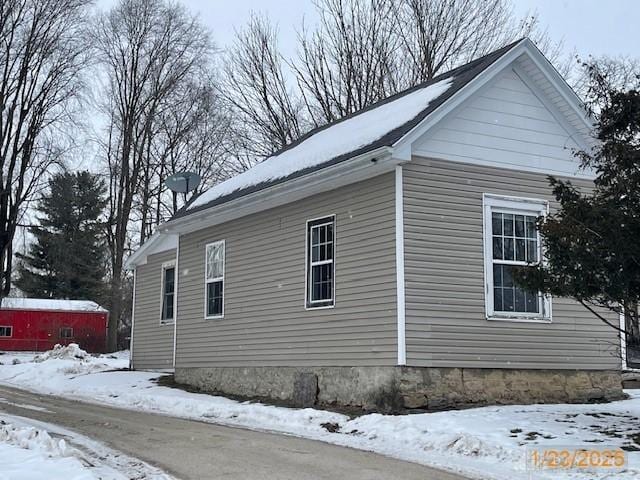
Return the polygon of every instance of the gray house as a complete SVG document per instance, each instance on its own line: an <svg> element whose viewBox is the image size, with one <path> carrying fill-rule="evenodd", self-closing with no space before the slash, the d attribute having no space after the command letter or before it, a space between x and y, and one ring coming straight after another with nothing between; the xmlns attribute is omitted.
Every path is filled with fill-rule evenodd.
<svg viewBox="0 0 640 480"><path fill-rule="evenodd" d="M157 231L127 262L135 274L132 368L175 371L176 381L214 392L292 400L311 394L311 402L369 407L400 404L410 408L470 404L609 399L620 396L621 344L616 332L571 300L525 291L512 284L512 267L543 259L534 219L555 207L546 176L552 174L589 189L593 173L581 170L571 150L590 148L592 123L575 94L532 43L524 39L313 132L249 170L204 192Z"/></svg>

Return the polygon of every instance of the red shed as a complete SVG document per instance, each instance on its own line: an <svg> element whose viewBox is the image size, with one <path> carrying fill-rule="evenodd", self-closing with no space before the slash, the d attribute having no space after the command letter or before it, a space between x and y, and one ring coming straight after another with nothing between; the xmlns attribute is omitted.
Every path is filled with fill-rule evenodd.
<svg viewBox="0 0 640 480"><path fill-rule="evenodd" d="M53 348L55 344L63 344L76 343L87 352L100 353L105 352L108 315L108 311L91 301L14 298L3 298L0 310L0 351L45 351Z"/></svg>

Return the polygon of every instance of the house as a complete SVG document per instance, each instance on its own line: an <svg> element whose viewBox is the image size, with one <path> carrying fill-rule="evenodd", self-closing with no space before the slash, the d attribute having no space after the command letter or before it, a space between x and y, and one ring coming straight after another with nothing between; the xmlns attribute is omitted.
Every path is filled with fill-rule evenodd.
<svg viewBox="0 0 640 480"><path fill-rule="evenodd" d="M74 342L85 350L95 354L105 352L108 315L108 311L91 301L20 298L3 298L0 309L0 351L44 351L52 349L56 344L67 345Z"/></svg>
<svg viewBox="0 0 640 480"><path fill-rule="evenodd" d="M353 405L369 408L396 405L412 408L433 408L469 404L594 400L620 398L620 342L616 333L575 302L521 290L512 284L511 268L541 260L541 246L534 220L555 207L547 177L551 173L588 189L594 173L581 170L571 150L591 148L593 122L572 90L530 40L524 39L309 134L249 170L204 192L164 225L127 261L135 273L132 367L136 369L174 369L176 381L210 391L311 403Z"/></svg>

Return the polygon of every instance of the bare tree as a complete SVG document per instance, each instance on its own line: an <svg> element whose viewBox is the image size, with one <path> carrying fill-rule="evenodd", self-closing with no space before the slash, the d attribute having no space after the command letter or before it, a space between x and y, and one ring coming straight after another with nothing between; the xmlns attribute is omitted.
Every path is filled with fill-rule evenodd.
<svg viewBox="0 0 640 480"><path fill-rule="evenodd" d="M110 181L109 197L110 203L107 233L111 264L109 348L116 349L117 329L122 312L123 261L130 244L130 225L135 199L138 194L143 176L151 177L146 170L151 168L153 139L157 133L157 120L169 97L182 85L199 73L201 65L208 62L213 50L208 33L196 18L192 16L180 5L168 0L121 0L111 10L98 18L96 25L96 42L102 68L108 78L104 107L108 122L104 153Z"/></svg>
<svg viewBox="0 0 640 480"><path fill-rule="evenodd" d="M176 90L156 119L156 131L149 152L152 159L145 166L135 210L140 213L141 233L141 243L149 236L155 226L173 216L185 203L188 195L180 195L168 190L164 181L170 175L183 171L196 172L201 178L201 183L190 195L196 194L225 178L224 165L229 159L228 138L230 119L216 91L215 84L212 78L200 77L195 80L199 83L186 83Z"/></svg>
<svg viewBox="0 0 640 480"><path fill-rule="evenodd" d="M288 87L283 64L283 60L278 50L277 39L277 31L269 22L267 18L253 15L245 28L237 32L235 42L227 53L224 66L225 80L222 91L235 113L235 134L239 141L244 143L245 151L258 157L264 157L290 143L301 135L304 127L301 115L302 105L298 96Z"/></svg>
<svg viewBox="0 0 640 480"><path fill-rule="evenodd" d="M394 0L395 18L395 29L400 39L401 46L399 58L403 64L403 86L409 86L432 79L436 75L477 58L525 36L531 37L553 62L559 57L561 44L552 42L545 30L541 29L536 15L527 15L519 20L514 14L512 4L507 0Z"/></svg>
<svg viewBox="0 0 640 480"><path fill-rule="evenodd" d="M2 0L0 4L0 273L0 298L9 294L11 287L12 245L18 223L29 201L40 188L47 172L60 162L70 139L62 133L61 126L73 122L73 104L78 98L82 86L80 73L88 61L83 26L89 0Z"/></svg>
<svg viewBox="0 0 640 480"><path fill-rule="evenodd" d="M610 101L611 92L617 91L640 90L640 59L627 56L605 56L589 57L584 60L577 58L576 63L577 67L570 79L570 83L576 92L585 102L588 108L595 114L599 113L602 104Z"/></svg>
<svg viewBox="0 0 640 480"><path fill-rule="evenodd" d="M315 126L333 121L369 105L398 91L403 86L398 83L398 58L399 38L395 30L395 22L391 20L394 14L395 6L393 0L319 0L316 5L320 15L319 26L311 32L304 28L299 37L299 59L292 64L310 118Z"/></svg>
<svg viewBox="0 0 640 480"><path fill-rule="evenodd" d="M537 15L515 16L510 0L314 0L320 19L315 27L309 29L303 24L298 37L298 53L295 58L283 59L278 51L276 31L265 18L253 17L245 29L238 32L235 44L227 56L225 94L237 113L235 140L247 158L263 157L298 138L310 128L323 125L362 109L378 101L525 36L531 37L547 56L560 67L561 73L566 73L571 65L561 56L562 44L551 40L546 31L541 28ZM293 75L297 89L288 88L288 80Z"/></svg>

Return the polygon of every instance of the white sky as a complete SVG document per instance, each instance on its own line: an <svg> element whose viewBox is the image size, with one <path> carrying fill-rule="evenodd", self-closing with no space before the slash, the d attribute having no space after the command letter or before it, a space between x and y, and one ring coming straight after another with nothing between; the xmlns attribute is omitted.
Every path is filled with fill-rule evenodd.
<svg viewBox="0 0 640 480"><path fill-rule="evenodd" d="M564 39L566 49L570 52L575 49L580 55L627 55L640 57L640 29L637 24L640 19L640 0L513 0L514 10L520 16L536 10L540 16L541 23L549 29L549 33L555 40ZM315 12L311 0L180 0L191 10L199 13L202 19L211 29L217 45L223 48L233 40L234 29L244 26L252 11L266 13L279 25L281 46L285 55L294 55L296 51L296 31L299 27L303 18L311 24L315 23ZM98 0L98 5L105 7L115 3L115 0Z"/></svg>
<svg viewBox="0 0 640 480"><path fill-rule="evenodd" d="M519 15L523 15L528 11L537 11L541 20L541 24L547 27L550 34L554 39L564 38L566 48L570 51L575 48L581 56L606 54L611 55L626 55L640 57L640 1L636 0L514 0L515 10Z"/></svg>
<svg viewBox="0 0 640 480"><path fill-rule="evenodd" d="M576 50L582 56L603 54L640 56L640 30L638 26L640 18L640 0L513 0L515 11L520 16L532 11L538 11L543 25L547 26L550 34L555 40L563 38L568 51ZM296 31L304 17L312 24L315 20L315 12L311 0L181 0L191 10L200 13L202 19L211 29L218 46L223 48L233 40L234 29L243 26L252 11L267 13L278 25L280 30L281 48L286 55L295 55ZM97 0L100 6L112 5L116 0Z"/></svg>

